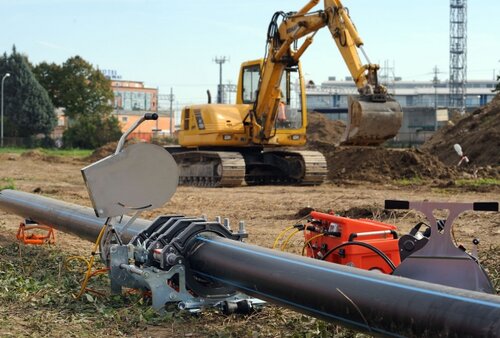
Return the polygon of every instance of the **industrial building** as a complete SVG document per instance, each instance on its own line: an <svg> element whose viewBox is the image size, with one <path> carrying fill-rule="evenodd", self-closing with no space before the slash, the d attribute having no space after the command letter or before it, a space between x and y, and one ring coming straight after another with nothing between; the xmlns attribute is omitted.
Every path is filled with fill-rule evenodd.
<svg viewBox="0 0 500 338"><path fill-rule="evenodd" d="M403 125L394 142L401 144L417 144L425 142L439 126L446 124L449 118L448 108L450 107L450 88L447 81L443 82L437 80L431 81L404 81L398 77L392 82L386 83L388 90L401 105L404 113ZM308 111L316 111L326 114L330 119L347 120L347 109L348 95L357 95L357 90L351 78L347 77L343 80L339 80L334 77L331 77L326 81L317 86L310 81L306 89ZM466 84L465 106L467 111L471 111L490 102L496 94L492 91L496 85L496 81L490 80L469 80Z"/></svg>
<svg viewBox="0 0 500 338"><path fill-rule="evenodd" d="M153 112L158 113L159 117L157 121L146 121L137 128L131 136L146 141L150 141L153 136L168 136L173 133L170 121L170 117L169 112L158 110L158 88L146 88L143 82L137 81L128 81L112 79L111 84L114 95L114 109L113 113L118 119L121 125L123 131L125 131L147 112Z"/></svg>

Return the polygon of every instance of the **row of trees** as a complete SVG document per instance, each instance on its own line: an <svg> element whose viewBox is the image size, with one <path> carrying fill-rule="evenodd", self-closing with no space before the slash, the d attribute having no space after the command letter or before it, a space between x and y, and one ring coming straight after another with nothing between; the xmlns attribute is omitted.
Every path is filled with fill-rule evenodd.
<svg viewBox="0 0 500 338"><path fill-rule="evenodd" d="M0 77L9 72L11 76L4 82L4 129L6 137L31 137L42 134L47 138L57 124L57 118L53 107L64 108L69 124L63 135L64 147L95 148L111 141L117 140L121 134L118 120L111 115L113 95L110 82L101 72L79 56L71 57L61 65L44 62L37 65L32 65L26 56L18 53L14 46L10 55L4 53L0 60Z"/></svg>

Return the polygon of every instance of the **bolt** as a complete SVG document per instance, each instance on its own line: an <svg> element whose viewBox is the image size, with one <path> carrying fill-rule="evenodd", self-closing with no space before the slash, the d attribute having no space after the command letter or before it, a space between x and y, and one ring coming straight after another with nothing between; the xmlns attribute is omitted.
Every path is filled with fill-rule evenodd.
<svg viewBox="0 0 500 338"><path fill-rule="evenodd" d="M169 299L171 300L175 300L176 298L176 294L172 292L172 293L169 294Z"/></svg>
<svg viewBox="0 0 500 338"><path fill-rule="evenodd" d="M229 219L228 218L224 218L224 225L223 223L224 227L228 230L231 230L230 223Z"/></svg>
<svg viewBox="0 0 500 338"><path fill-rule="evenodd" d="M243 234L246 233L245 226L245 221L240 221L239 224L239 234Z"/></svg>

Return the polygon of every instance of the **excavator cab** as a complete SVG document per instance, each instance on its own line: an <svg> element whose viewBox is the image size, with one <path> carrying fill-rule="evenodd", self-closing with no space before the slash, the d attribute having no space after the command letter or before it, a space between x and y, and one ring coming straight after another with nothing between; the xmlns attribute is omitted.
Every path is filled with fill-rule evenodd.
<svg viewBox="0 0 500 338"><path fill-rule="evenodd" d="M276 130L299 129L304 126L302 115L302 111L307 111L306 107L302 105L303 102L302 97L303 89L300 68L298 67L290 67L286 69L281 81L280 88L280 101L278 105L278 112L276 122Z"/></svg>
<svg viewBox="0 0 500 338"><path fill-rule="evenodd" d="M292 67L287 67L283 73L280 83L279 90L279 97L275 105L277 117L275 120L275 130L268 144L274 144L294 146L304 145L306 141L307 112L304 85L300 63ZM237 104L246 104L253 105L257 99L259 94L258 91L263 61L262 59L245 62L241 65L240 76L238 83L237 98Z"/></svg>

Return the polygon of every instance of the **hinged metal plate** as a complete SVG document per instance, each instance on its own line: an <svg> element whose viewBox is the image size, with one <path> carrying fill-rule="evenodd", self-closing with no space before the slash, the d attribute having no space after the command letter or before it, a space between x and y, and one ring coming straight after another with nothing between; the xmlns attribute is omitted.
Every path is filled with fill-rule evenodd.
<svg viewBox="0 0 500 338"><path fill-rule="evenodd" d="M119 216L139 210L146 210L160 207L172 197L176 190L178 183L178 171L176 162L166 150L157 145L142 143L127 146L121 153L111 155L82 169L81 170L97 217L110 217Z"/></svg>

